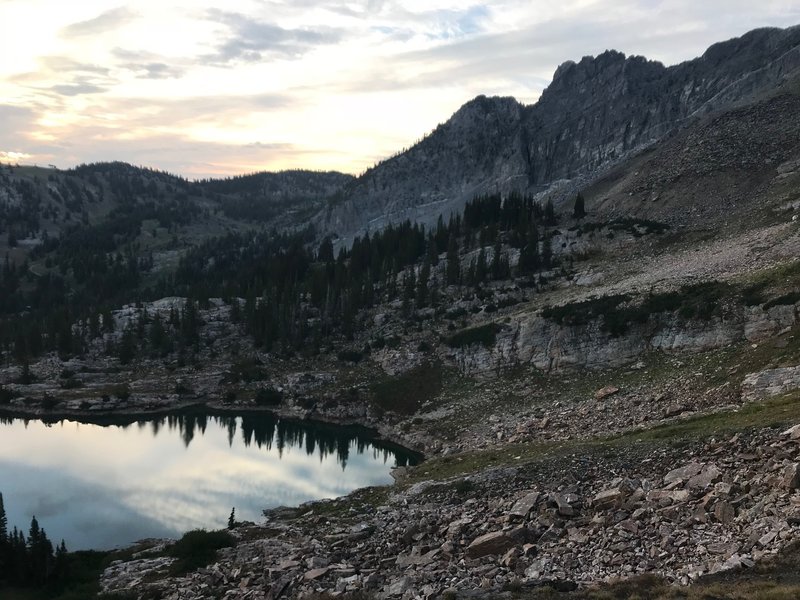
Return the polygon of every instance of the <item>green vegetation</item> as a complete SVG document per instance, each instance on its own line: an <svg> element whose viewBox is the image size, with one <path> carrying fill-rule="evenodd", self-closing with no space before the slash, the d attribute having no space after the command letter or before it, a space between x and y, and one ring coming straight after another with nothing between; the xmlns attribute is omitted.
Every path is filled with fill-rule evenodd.
<svg viewBox="0 0 800 600"><path fill-rule="evenodd" d="M641 237L642 235L659 234L666 232L670 227L666 224L646 219L628 218L622 218L613 220L609 222L597 222L583 223L576 228L581 233L589 233L606 228L612 232L616 231L629 233L635 237Z"/></svg>
<svg viewBox="0 0 800 600"><path fill-rule="evenodd" d="M260 406L277 406L281 404L283 397L283 393L272 387L262 387L256 391L254 399L256 404Z"/></svg>
<svg viewBox="0 0 800 600"><path fill-rule="evenodd" d="M487 348L494 346L496 339L496 335L503 327L495 323L490 323L485 325L475 327L462 330L448 337L445 342L450 348L461 348L475 344L480 344Z"/></svg>
<svg viewBox="0 0 800 600"><path fill-rule="evenodd" d="M800 287L800 259L750 275L742 284L742 296L744 304L751 306L764 304L766 309L777 305L792 304L800 300L800 296L797 292Z"/></svg>
<svg viewBox="0 0 800 600"><path fill-rule="evenodd" d="M373 398L373 404L383 410L405 415L415 414L425 403L430 401L441 393L443 386L443 369L440 363L424 363L400 375L386 379L372 385L370 390Z"/></svg>
<svg viewBox="0 0 800 600"><path fill-rule="evenodd" d="M714 281L682 286L678 291L647 295L638 305L631 295L610 295L543 309L542 316L561 325L574 326L583 326L601 318L600 329L616 337L624 334L633 323L643 324L654 314L673 312L686 319L708 320L723 313L726 301L736 297L737 293L736 288L726 283Z"/></svg>
<svg viewBox="0 0 800 600"><path fill-rule="evenodd" d="M167 554L177 559L170 568L170 574L175 576L185 574L206 566L215 560L217 551L223 548L235 546L235 538L225 530L214 531L194 530L186 533L172 546L168 549Z"/></svg>
<svg viewBox="0 0 800 600"><path fill-rule="evenodd" d="M445 480L456 477L462 477L487 468L510 464L517 465L575 454L590 456L594 453L625 452L634 447L645 445L650 446L677 445L721 435L726 435L752 428L783 427L800 422L800 390L765 402L748 404L737 410L696 417L657 427L586 441L510 444L503 447L429 459L409 472L403 483L409 484L425 480Z"/></svg>

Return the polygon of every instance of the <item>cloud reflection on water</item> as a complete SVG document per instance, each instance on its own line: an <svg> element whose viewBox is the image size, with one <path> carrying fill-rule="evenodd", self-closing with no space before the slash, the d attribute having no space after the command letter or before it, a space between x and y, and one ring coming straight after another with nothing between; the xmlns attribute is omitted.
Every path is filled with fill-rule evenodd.
<svg viewBox="0 0 800 600"><path fill-rule="evenodd" d="M65 538L70 549L115 547L146 537L175 536L188 529L224 527L231 508L235 506L239 519L259 520L264 508L281 505L296 505L312 499L337 497L361 486L390 482L389 468L407 460L351 431L280 420L264 415L237 417L213 417L181 415L122 425L104 426L66 421L48 425L38 421L0 419L0 490L4 495L10 524L26 529L34 513L54 540Z"/></svg>

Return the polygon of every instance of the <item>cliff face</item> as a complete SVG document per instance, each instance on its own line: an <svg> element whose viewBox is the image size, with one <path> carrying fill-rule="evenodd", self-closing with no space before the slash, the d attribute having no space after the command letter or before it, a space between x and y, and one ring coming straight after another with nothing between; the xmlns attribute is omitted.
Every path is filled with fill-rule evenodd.
<svg viewBox="0 0 800 600"><path fill-rule="evenodd" d="M800 71L800 26L787 29L759 29L733 40L713 45L699 58L670 67L637 56L629 57L615 51L562 64L537 103L526 107L512 99L479 97L463 106L452 118L411 149L377 166L355 181L316 220L323 230L346 237L408 218L426 223L459 208L476 194L497 191L540 192L558 182L579 178L585 182L605 168L664 137L698 116L726 109L779 89L784 81Z"/></svg>
<svg viewBox="0 0 800 600"><path fill-rule="evenodd" d="M647 352L658 351L677 354L702 352L724 347L743 341L756 343L769 338L800 321L800 305L782 305L763 310L759 307L732 307L725 315L708 320L683 319L672 313L654 314L645 324L632 325L624 335L615 336L603 330L599 321L580 326L563 326L542 318L541 313L528 313L507 322L497 336L496 344L489 348L476 344L451 353L447 358L465 374L489 374L503 368L519 365L529 365L546 372L617 367L632 363Z"/></svg>

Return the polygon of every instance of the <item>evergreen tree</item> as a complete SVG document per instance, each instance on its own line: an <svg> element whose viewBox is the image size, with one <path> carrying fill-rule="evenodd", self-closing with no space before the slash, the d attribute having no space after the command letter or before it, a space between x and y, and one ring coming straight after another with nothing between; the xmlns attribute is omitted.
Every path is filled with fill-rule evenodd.
<svg viewBox="0 0 800 600"><path fill-rule="evenodd" d="M234 529L236 524L235 517L235 507L233 507L229 516L227 527L230 530Z"/></svg>
<svg viewBox="0 0 800 600"><path fill-rule="evenodd" d="M551 200L548 200L545 206L544 213L544 218L546 224L551 226L556 224L556 217L554 207Z"/></svg>
<svg viewBox="0 0 800 600"><path fill-rule="evenodd" d="M0 543L4 543L8 539L7 522L7 518L4 506L3 496L0 491Z"/></svg>
<svg viewBox="0 0 800 600"><path fill-rule="evenodd" d="M552 242L549 236L545 235L542 244L542 263L544 268L548 269L552 267L553 263L552 246Z"/></svg>
<svg viewBox="0 0 800 600"><path fill-rule="evenodd" d="M455 285L459 284L461 277L461 273L458 242L455 235L451 234L448 244L446 259L446 280L448 285Z"/></svg>
<svg viewBox="0 0 800 600"><path fill-rule="evenodd" d="M430 264L426 259L421 268L417 284L416 297L416 302L418 307L423 307L427 304L429 295L428 290L431 268Z"/></svg>
<svg viewBox="0 0 800 600"><path fill-rule="evenodd" d="M136 352L136 345L134 333L130 327L127 327L124 331L120 339L117 349L117 356L121 364L125 365L131 362L135 358Z"/></svg>
<svg viewBox="0 0 800 600"><path fill-rule="evenodd" d="M583 197L580 192L576 195L573 212L573 217L576 219L583 219L586 215L585 206L585 202Z"/></svg>

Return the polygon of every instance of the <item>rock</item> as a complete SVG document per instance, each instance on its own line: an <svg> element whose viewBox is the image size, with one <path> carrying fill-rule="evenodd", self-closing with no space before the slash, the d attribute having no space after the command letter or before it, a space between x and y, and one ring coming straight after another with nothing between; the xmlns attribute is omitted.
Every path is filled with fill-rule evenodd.
<svg viewBox="0 0 800 600"><path fill-rule="evenodd" d="M800 424L798 424L789 429L785 431L780 435L787 437L792 440L800 439Z"/></svg>
<svg viewBox="0 0 800 600"><path fill-rule="evenodd" d="M784 469L783 474L782 485L783 487L791 490L800 488L800 464L794 463L789 465Z"/></svg>
<svg viewBox="0 0 800 600"><path fill-rule="evenodd" d="M703 470L704 465L700 463L691 463L685 466L675 469L669 472L664 478L664 484L668 485L672 483L681 482L688 480L698 474Z"/></svg>
<svg viewBox="0 0 800 600"><path fill-rule="evenodd" d="M310 581L318 579L325 576L330 570L329 566L321 568L314 569L307 571L304 575L304 580Z"/></svg>
<svg viewBox="0 0 800 600"><path fill-rule="evenodd" d="M686 406L682 404L677 404L667 407L664 411L664 417L669 418L680 415L687 410Z"/></svg>
<svg viewBox="0 0 800 600"><path fill-rule="evenodd" d="M505 532L501 531L497 531L482 535L472 541L467 548L466 553L469 558L478 558L489 555L502 554L515 545L515 541Z"/></svg>
<svg viewBox="0 0 800 600"><path fill-rule="evenodd" d="M687 487L694 489L705 489L711 486L721 475L721 473L715 464L705 465L700 473L690 478L687 483Z"/></svg>
<svg viewBox="0 0 800 600"><path fill-rule="evenodd" d="M734 521L735 515L735 508L731 504L721 501L716 503L714 510L714 516L719 522L727 525Z"/></svg>
<svg viewBox="0 0 800 600"><path fill-rule="evenodd" d="M620 390L618 387L609 385L602 388L596 391L594 396L596 400L602 400L613 395L617 394Z"/></svg>
<svg viewBox="0 0 800 600"><path fill-rule="evenodd" d="M414 584L410 577L404 576L390 583L386 589L386 594L389 596L401 596Z"/></svg>
<svg viewBox="0 0 800 600"><path fill-rule="evenodd" d="M599 510L606 510L612 508L616 508L620 506L625 496L621 488L613 488L612 489L604 490L595 495L593 502L593 506Z"/></svg>
<svg viewBox="0 0 800 600"><path fill-rule="evenodd" d="M576 512L566 495L558 494L554 494L553 499L556 504L558 512L561 516L569 517L574 516Z"/></svg>
<svg viewBox="0 0 800 600"><path fill-rule="evenodd" d="M522 519L526 518L531 511L535 506L539 498L539 492L532 492L517 501L509 512L509 516Z"/></svg>

